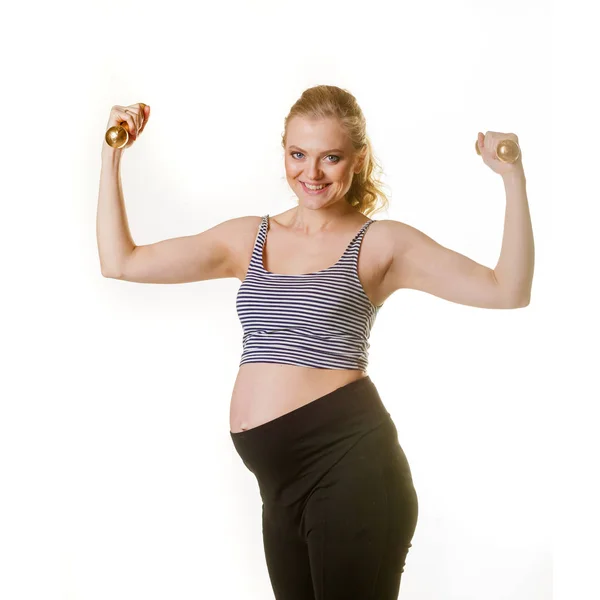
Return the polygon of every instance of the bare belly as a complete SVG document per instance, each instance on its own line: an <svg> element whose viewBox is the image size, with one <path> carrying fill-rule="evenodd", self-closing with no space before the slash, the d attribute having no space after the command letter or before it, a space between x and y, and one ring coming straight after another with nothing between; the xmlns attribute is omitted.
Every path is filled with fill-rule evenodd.
<svg viewBox="0 0 600 600"><path fill-rule="evenodd" d="M353 381L367 376L367 371L353 370L321 369L282 364L260 363L246 363L240 367L233 389L230 406L230 430L234 433L256 427L294 410Z"/></svg>

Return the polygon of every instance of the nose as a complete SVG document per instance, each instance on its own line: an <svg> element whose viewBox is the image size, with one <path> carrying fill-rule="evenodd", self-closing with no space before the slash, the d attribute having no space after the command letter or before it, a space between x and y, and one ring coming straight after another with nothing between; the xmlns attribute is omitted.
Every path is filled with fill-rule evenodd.
<svg viewBox="0 0 600 600"><path fill-rule="evenodd" d="M317 161L309 162L307 168L305 169L307 177L312 181L318 181L321 176L321 172L317 165Z"/></svg>

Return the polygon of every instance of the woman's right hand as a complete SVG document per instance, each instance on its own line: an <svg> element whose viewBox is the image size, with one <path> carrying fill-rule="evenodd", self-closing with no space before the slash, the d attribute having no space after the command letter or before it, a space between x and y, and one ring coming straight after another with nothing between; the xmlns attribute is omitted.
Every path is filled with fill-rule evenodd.
<svg viewBox="0 0 600 600"><path fill-rule="evenodd" d="M145 105L143 109L139 103L128 106L124 106L116 105L112 107L106 129L105 131L114 126L123 125L123 121L127 123L127 128L129 132L129 139L126 145L119 149L122 150L129 148L137 139L144 129L149 118L150 110L150 106Z"/></svg>

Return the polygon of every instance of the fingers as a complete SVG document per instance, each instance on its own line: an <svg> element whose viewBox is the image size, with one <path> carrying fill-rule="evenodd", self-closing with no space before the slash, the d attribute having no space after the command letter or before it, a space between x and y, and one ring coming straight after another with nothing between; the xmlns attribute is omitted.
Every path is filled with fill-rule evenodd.
<svg viewBox="0 0 600 600"><path fill-rule="evenodd" d="M491 158L497 159L496 147L498 140L495 134L498 132L487 131L484 136L482 133L483 139L482 145L485 150L493 157Z"/></svg>
<svg viewBox="0 0 600 600"><path fill-rule="evenodd" d="M112 107L111 114L111 120L116 123L127 124L127 129L130 135L135 135L137 128L135 120L137 115L132 111L130 107L125 107L117 105Z"/></svg>
<svg viewBox="0 0 600 600"><path fill-rule="evenodd" d="M139 104L132 105L125 108L125 112L129 115L131 115L131 120L133 123L133 128L130 127L129 131L135 140L142 131L145 123L145 119L144 110L141 105L141 103L137 103ZM128 122L129 125L129 119Z"/></svg>
<svg viewBox="0 0 600 600"><path fill-rule="evenodd" d="M124 106L116 105L112 107L109 126L119 124L125 127L128 131L132 142L136 140L145 127L149 117L150 107L142 103L138 103L130 106ZM129 143L126 147L130 145Z"/></svg>
<svg viewBox="0 0 600 600"><path fill-rule="evenodd" d="M138 132L141 133L144 129L148 121L149 117L150 110L150 106L144 104L142 109L141 107L140 114L140 124Z"/></svg>

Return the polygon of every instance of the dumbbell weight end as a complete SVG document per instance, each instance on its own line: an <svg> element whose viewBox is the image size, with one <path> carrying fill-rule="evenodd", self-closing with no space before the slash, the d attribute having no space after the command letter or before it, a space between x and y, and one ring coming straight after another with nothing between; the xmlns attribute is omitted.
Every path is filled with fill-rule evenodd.
<svg viewBox="0 0 600 600"><path fill-rule="evenodd" d="M517 161L520 155L520 148L518 144L512 140L506 139L499 142L496 148L496 153L500 161L507 163L513 163ZM477 154L481 156L481 154L477 140L475 144Z"/></svg>

